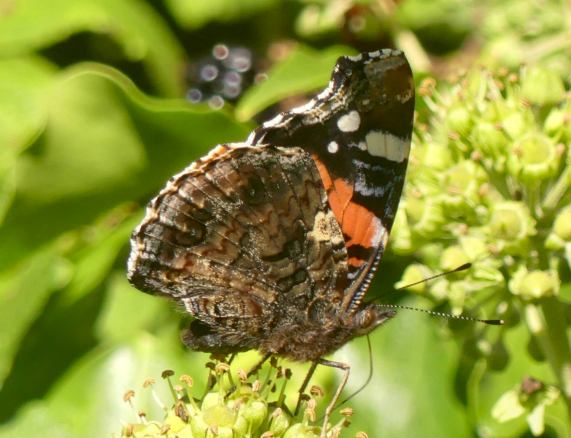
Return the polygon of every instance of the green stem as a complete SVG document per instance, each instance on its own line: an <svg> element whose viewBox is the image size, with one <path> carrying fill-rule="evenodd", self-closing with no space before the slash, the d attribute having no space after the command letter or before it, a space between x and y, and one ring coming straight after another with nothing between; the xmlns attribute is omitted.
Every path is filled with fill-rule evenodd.
<svg viewBox="0 0 571 438"><path fill-rule="evenodd" d="M553 371L557 378L567 410L569 420L571 420L571 349L569 340L566 333L566 321L564 307L557 299L552 297L542 300L541 304L528 304L526 307L526 316L527 324L532 334L537 340L542 349L545 356Z"/></svg>
<svg viewBox="0 0 571 438"><path fill-rule="evenodd" d="M561 199L565 194L569 188L571 184L571 166L567 166L562 173L559 178L555 185L549 192L544 199L543 204L544 209L551 210L555 209Z"/></svg>

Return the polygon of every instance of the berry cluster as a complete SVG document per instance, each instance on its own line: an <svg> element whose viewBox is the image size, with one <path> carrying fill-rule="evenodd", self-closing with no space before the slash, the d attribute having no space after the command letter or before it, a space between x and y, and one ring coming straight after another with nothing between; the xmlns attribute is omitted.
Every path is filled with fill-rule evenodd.
<svg viewBox="0 0 571 438"><path fill-rule="evenodd" d="M222 108L226 102L235 102L240 96L256 79L256 73L254 64L255 60L251 50L243 47L230 47L224 44L218 44L213 47L211 55L200 59L189 66L188 75L188 82L190 87L187 92L187 99L193 103L207 102L210 107L214 109Z"/></svg>

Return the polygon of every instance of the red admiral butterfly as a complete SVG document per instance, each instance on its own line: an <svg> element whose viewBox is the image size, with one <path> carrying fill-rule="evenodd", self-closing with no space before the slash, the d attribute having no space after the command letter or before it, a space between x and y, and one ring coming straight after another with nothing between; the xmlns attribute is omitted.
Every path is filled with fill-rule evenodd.
<svg viewBox="0 0 571 438"><path fill-rule="evenodd" d="M276 116L253 131L245 143L221 144L172 179L149 205L144 220L132 234L128 273L130 282L141 290L175 299L195 318L183 335L184 344L195 350L229 354L255 348L265 355L277 355L300 361L310 361L345 369L345 378L326 414L326 420L348 376L349 366L322 359L351 339L368 333L394 316L395 312L377 304L364 302L364 296L385 248L401 195L409 155L414 105L414 86L410 67L401 51L386 49L338 59L328 87L307 104Z"/></svg>

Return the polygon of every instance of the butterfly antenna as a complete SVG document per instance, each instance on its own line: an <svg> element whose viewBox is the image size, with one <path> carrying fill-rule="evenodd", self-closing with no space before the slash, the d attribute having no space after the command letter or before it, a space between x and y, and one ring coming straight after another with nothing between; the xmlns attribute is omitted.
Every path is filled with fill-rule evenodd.
<svg viewBox="0 0 571 438"><path fill-rule="evenodd" d="M381 307L392 308L416 311L443 318L477 322L483 323L489 325L503 325L504 321L500 319L483 319L461 315L455 315L447 313L434 311L426 309L417 308L409 306L396 304L380 304ZM448 275L454 273L470 269L472 265L471 263L465 263L452 270L443 272L426 278L422 280L399 287L395 290L401 290Z"/></svg>
<svg viewBox="0 0 571 438"><path fill-rule="evenodd" d="M462 315L456 315L448 313L434 311L426 309L412 307L410 306L395 304L380 304L381 307L401 309L407 310L411 310L425 313L430 315L444 318L449 319L454 319L467 321L471 321L483 323L489 325L503 325L505 320L499 319L481 319L473 317Z"/></svg>
<svg viewBox="0 0 571 438"><path fill-rule="evenodd" d="M400 290L404 289L436 279L453 273L459 272L470 269L473 265L470 263L466 263L461 265L454 269L437 274L409 284L400 287L395 290Z"/></svg>

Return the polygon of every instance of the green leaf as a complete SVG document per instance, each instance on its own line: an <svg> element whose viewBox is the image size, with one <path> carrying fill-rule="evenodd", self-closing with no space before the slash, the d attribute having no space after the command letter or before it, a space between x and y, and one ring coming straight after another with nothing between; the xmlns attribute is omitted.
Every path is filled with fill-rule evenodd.
<svg viewBox="0 0 571 438"><path fill-rule="evenodd" d="M351 55L355 53L354 49L342 46L335 46L319 51L303 46L298 46L287 59L273 67L267 80L247 91L236 108L236 115L239 120L248 120L265 108L285 98L319 89L327 84L331 76L331 72L336 61L341 55Z"/></svg>
<svg viewBox="0 0 571 438"><path fill-rule="evenodd" d="M140 215L133 215L118 226L114 226L108 227L103 224L98 227L99 236L87 245L83 246L78 254L74 255L72 259L75 268L73 277L64 292L65 300L73 301L78 299L97 288L105 281L115 261L120 250L125 247L131 233L140 220Z"/></svg>
<svg viewBox="0 0 571 438"><path fill-rule="evenodd" d="M159 15L143 0L55 0L48 2L40 0L10 2L3 13L0 28L0 56L21 54L44 48L66 39L72 34L80 32L91 32L106 35L120 44L126 57L132 61L141 61L146 64L151 78L158 90L167 95L182 95L182 79L179 73L184 61L183 50Z"/></svg>
<svg viewBox="0 0 571 438"><path fill-rule="evenodd" d="M54 77L55 68L41 58L30 57L28 58L0 59L0 107L3 109L0 114L0 224L11 201L15 188L14 173L14 168L17 156L39 131L44 123L47 115L46 101L45 97Z"/></svg>
<svg viewBox="0 0 571 438"><path fill-rule="evenodd" d="M162 410L153 397L150 389L143 389L142 385L145 379L151 377L156 379L156 394L165 405L170 405L172 401L168 387L160 377L162 371L166 369L177 369L177 376L172 377L174 383L182 370L193 377L196 382L203 382L208 374L204 366L207 356L199 353L189 353L180 348L176 325L171 324L163 329L156 337L143 332L128 342L107 347L97 348L74 365L41 403L35 403L23 410L9 423L0 428L0 437L33 436L39 429L34 428L46 425L53 430L62 432L62 436L71 436L89 438L109 437L121 431L121 421L136 422L138 409L146 412L149 418L162 418ZM130 389L135 390L134 409L123 401L123 394ZM196 394L202 395L200 384ZM14 436L15 430L20 434Z"/></svg>
<svg viewBox="0 0 571 438"><path fill-rule="evenodd" d="M231 0L167 0L166 3L171 13L180 25L189 28L198 28L211 21L226 22L243 18L264 10L268 9L280 3L283 0L243 0L239 1Z"/></svg>
<svg viewBox="0 0 571 438"><path fill-rule="evenodd" d="M166 300L144 293L133 288L127 281L125 271L114 272L110 279L108 292L97 322L96 329L99 338L104 342L124 342L136 336L143 330L149 330L162 322L176 319L176 313L172 304Z"/></svg>
<svg viewBox="0 0 571 438"><path fill-rule="evenodd" d="M53 290L62 284L67 276L68 268L67 264L50 249L38 253L13 270L3 272L0 276L0 388L12 365L13 359L19 348L20 341L33 322L43 310L44 306Z"/></svg>
<svg viewBox="0 0 571 438"><path fill-rule="evenodd" d="M23 58L0 59L0 106L4 109L0 114L0 141L2 154L8 151L20 151L40 129L45 122L47 107L46 95L54 79L56 68L46 61L37 57L21 57Z"/></svg>
<svg viewBox="0 0 571 438"><path fill-rule="evenodd" d="M0 233L0 266L13 264L28 252L65 231L90 222L119 203L141 199L145 202L162 186L169 177L218 143L244 139L249 128L235 122L225 113L192 108L183 101L168 101L149 98L143 95L123 76L115 70L97 64L89 64L70 69L54 87L50 99L48 122L40 136L19 158L16 166L17 182L15 198Z"/></svg>

